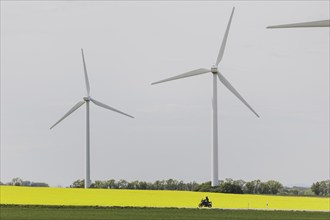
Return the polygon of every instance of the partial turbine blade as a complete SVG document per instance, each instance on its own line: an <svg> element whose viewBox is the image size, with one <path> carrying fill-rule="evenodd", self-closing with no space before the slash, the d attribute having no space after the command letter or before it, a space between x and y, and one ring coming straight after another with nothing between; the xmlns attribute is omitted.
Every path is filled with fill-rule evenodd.
<svg viewBox="0 0 330 220"><path fill-rule="evenodd" d="M115 112L122 114L129 117L134 118L134 117L125 113L114 108L109 106L94 99L90 98L91 101L95 104L99 106Z"/></svg>
<svg viewBox="0 0 330 220"><path fill-rule="evenodd" d="M51 127L49 128L52 129L54 127L68 116L76 110L85 103L85 101L81 101L79 102L67 112L64 116Z"/></svg>
<svg viewBox="0 0 330 220"><path fill-rule="evenodd" d="M294 28L311 27L330 27L330 20L323 20L319 21L306 22L300 23L289 24L279 25L269 26L266 28L273 28L271 29L278 28Z"/></svg>
<svg viewBox="0 0 330 220"><path fill-rule="evenodd" d="M184 73L176 76L172 77L159 81L155 82L150 85L152 85L165 82L178 79L189 77L197 75L206 73L211 72L209 69L201 68L199 69L198 69Z"/></svg>
<svg viewBox="0 0 330 220"><path fill-rule="evenodd" d="M85 81L86 85L87 94L89 97L90 93L90 89L89 80L88 78L86 65L84 55L83 49L81 48L83 62L84 68Z"/></svg>
<svg viewBox="0 0 330 220"><path fill-rule="evenodd" d="M243 98L238 92L229 82L219 71L218 73L218 77L221 82L230 90L233 94L247 106L257 117L260 117L254 110Z"/></svg>
<svg viewBox="0 0 330 220"><path fill-rule="evenodd" d="M235 7L233 7L232 11L227 27L221 46L216 62L216 67L219 64L223 57L225 49L226 44L229 31L232 19L234 13Z"/></svg>

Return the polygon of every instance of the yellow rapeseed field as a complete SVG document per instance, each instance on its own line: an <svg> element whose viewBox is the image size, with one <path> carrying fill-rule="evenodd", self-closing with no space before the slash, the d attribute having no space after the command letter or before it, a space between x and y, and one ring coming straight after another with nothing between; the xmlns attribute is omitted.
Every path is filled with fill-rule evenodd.
<svg viewBox="0 0 330 220"><path fill-rule="evenodd" d="M15 186L0 186L0 204L56 205L91 206L122 206L145 207L175 207L196 208L201 199L207 195L212 202L214 208L233 209L254 209L287 210L303 210L326 211L330 211L330 198L273 196L253 195L226 194L218 193L175 191L138 190L92 189L60 188L23 187Z"/></svg>

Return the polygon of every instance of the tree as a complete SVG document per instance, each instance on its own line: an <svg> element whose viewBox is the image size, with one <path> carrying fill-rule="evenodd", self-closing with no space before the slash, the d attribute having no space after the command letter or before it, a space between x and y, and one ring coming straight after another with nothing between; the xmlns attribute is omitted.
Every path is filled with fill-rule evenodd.
<svg viewBox="0 0 330 220"><path fill-rule="evenodd" d="M211 182L212 181L209 181L201 184L200 185L198 189L198 191L207 192L213 191L210 189L212 189Z"/></svg>
<svg viewBox="0 0 330 220"><path fill-rule="evenodd" d="M315 184L312 185L312 189L313 191L313 186L314 185L314 192L316 195L325 196L329 196L330 194L330 180L326 180L324 181L316 182ZM318 193L318 194L316 193L317 191Z"/></svg>
<svg viewBox="0 0 330 220"><path fill-rule="evenodd" d="M293 189L288 192L291 194L297 196L299 195L299 190L297 189Z"/></svg>
<svg viewBox="0 0 330 220"><path fill-rule="evenodd" d="M21 178L17 177L15 178L13 178L11 182L11 185L16 186L21 186L23 181Z"/></svg>
<svg viewBox="0 0 330 220"><path fill-rule="evenodd" d="M138 183L138 188L143 190L147 189L148 185L147 182L143 181L142 181Z"/></svg>
<svg viewBox="0 0 330 220"><path fill-rule="evenodd" d="M188 183L187 182L186 187L188 191L198 191L199 185L198 183L194 182L190 183Z"/></svg>
<svg viewBox="0 0 330 220"><path fill-rule="evenodd" d="M127 187L129 188L127 189L138 189L139 185L139 181L132 181L134 182L129 182Z"/></svg>
<svg viewBox="0 0 330 220"><path fill-rule="evenodd" d="M122 180L119 180L117 184L119 189L127 189L128 183L126 180L120 179Z"/></svg>
<svg viewBox="0 0 330 220"><path fill-rule="evenodd" d="M177 190L188 190L186 188L186 184L182 181L179 181L177 185Z"/></svg>
<svg viewBox="0 0 330 220"><path fill-rule="evenodd" d="M241 187L237 182L233 181L229 181L221 183L219 187L220 191L220 192L225 193L229 193L242 194L243 192L242 188Z"/></svg>
<svg viewBox="0 0 330 220"><path fill-rule="evenodd" d="M107 188L111 189L115 189L119 187L118 186L115 180L113 179L108 180L106 181L107 187Z"/></svg>
<svg viewBox="0 0 330 220"><path fill-rule="evenodd" d="M323 196L329 196L330 194L330 180L324 180L326 181L321 181L320 186L321 192Z"/></svg>
<svg viewBox="0 0 330 220"><path fill-rule="evenodd" d="M178 181L173 179L169 179L165 181L165 189L168 190L176 190L178 182Z"/></svg>
<svg viewBox="0 0 330 220"><path fill-rule="evenodd" d="M314 183L313 183L311 187L312 191L316 194L314 195L318 195L316 196L320 195L321 190L320 192L320 183L318 182Z"/></svg>
<svg viewBox="0 0 330 220"><path fill-rule="evenodd" d="M259 186L259 193L262 194L270 194L270 187L268 186L269 185L263 182L261 182Z"/></svg>
<svg viewBox="0 0 330 220"><path fill-rule="evenodd" d="M158 180L153 183L153 188L156 190L164 190L164 181L163 181Z"/></svg>
<svg viewBox="0 0 330 220"><path fill-rule="evenodd" d="M73 182L73 184L69 187L74 188L84 188L85 182L84 184L84 179L81 180L79 179Z"/></svg>
<svg viewBox="0 0 330 220"><path fill-rule="evenodd" d="M255 185L253 181L249 182L248 182L244 185L243 190L243 192L247 194L253 194L255 193L254 189L255 191Z"/></svg>
<svg viewBox="0 0 330 220"><path fill-rule="evenodd" d="M270 180L265 183L268 185L270 193L274 195L278 194L280 190L284 189L283 188L283 185L279 182L274 180Z"/></svg>
<svg viewBox="0 0 330 220"><path fill-rule="evenodd" d="M235 180L232 182L236 185L240 186L240 187L243 191L244 185L247 183L243 180L239 179L240 180Z"/></svg>
<svg viewBox="0 0 330 220"><path fill-rule="evenodd" d="M93 188L108 188L107 181L102 181L96 180L93 185Z"/></svg>
<svg viewBox="0 0 330 220"><path fill-rule="evenodd" d="M259 180L252 180L254 181L246 182L243 187L243 192L249 194L260 194L260 187L261 181Z"/></svg>

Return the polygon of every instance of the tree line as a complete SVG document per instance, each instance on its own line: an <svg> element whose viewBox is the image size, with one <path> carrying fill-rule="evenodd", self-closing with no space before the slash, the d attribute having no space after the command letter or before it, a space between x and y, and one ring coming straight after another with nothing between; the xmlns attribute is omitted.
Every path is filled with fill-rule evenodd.
<svg viewBox="0 0 330 220"><path fill-rule="evenodd" d="M319 196L330 197L330 180L320 181L313 183L311 187L285 187L280 182L273 180L263 182L259 180L254 180L250 181L227 179L219 181L219 185L215 187L211 187L211 182L200 183L194 182L185 183L185 182L173 179L162 180L158 180L154 182L138 181L131 181L121 180L117 181L113 179L105 180L106 181L97 180L91 184L91 188L116 189L126 189L149 190L176 190L185 191L208 192L230 193L239 194L252 194L275 195L311 196ZM40 182L34 182L23 180L17 177L12 179L12 181L4 184L0 181L0 185L22 186L41 187L49 187L48 183ZM71 188L84 188L84 179L78 179L69 186Z"/></svg>
<svg viewBox="0 0 330 220"><path fill-rule="evenodd" d="M284 187L279 181L271 180L264 182L257 180L250 181L227 179L219 181L219 185L213 188L210 181L203 183L191 182L187 183L173 179L162 180L158 180L154 182L136 181L129 182L125 180L121 180L117 181L112 179L103 181L97 180L91 184L91 188L116 189L128 189L151 190L173 190L188 191L211 192L243 194L252 194L275 195L311 196L330 196L330 180L313 183L312 187ZM75 188L84 188L84 179L74 181L70 187Z"/></svg>
<svg viewBox="0 0 330 220"><path fill-rule="evenodd" d="M14 178L9 182L4 184L1 182L0 181L0 185L19 186L23 186L40 187L48 187L50 186L46 183L42 182L34 182L25 180L25 181L18 177L15 178Z"/></svg>

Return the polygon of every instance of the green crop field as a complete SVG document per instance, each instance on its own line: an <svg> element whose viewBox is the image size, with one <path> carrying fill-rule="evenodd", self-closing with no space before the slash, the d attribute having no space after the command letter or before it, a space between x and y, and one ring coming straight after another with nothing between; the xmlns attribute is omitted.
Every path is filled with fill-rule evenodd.
<svg viewBox="0 0 330 220"><path fill-rule="evenodd" d="M165 219L182 220L215 219L220 220L224 219L229 220L276 220L329 220L330 216L330 212L314 212L292 211L267 211L245 210L232 210L210 209L196 209L174 208L151 208L113 207L109 208L103 207L81 207L37 206L7 205L2 205L0 208L0 219L3 220L17 219L32 220L52 220L59 219L63 220L72 219L86 220L103 219L114 219L119 220L123 219L127 220L132 219L142 219L146 220L150 219L155 220Z"/></svg>

